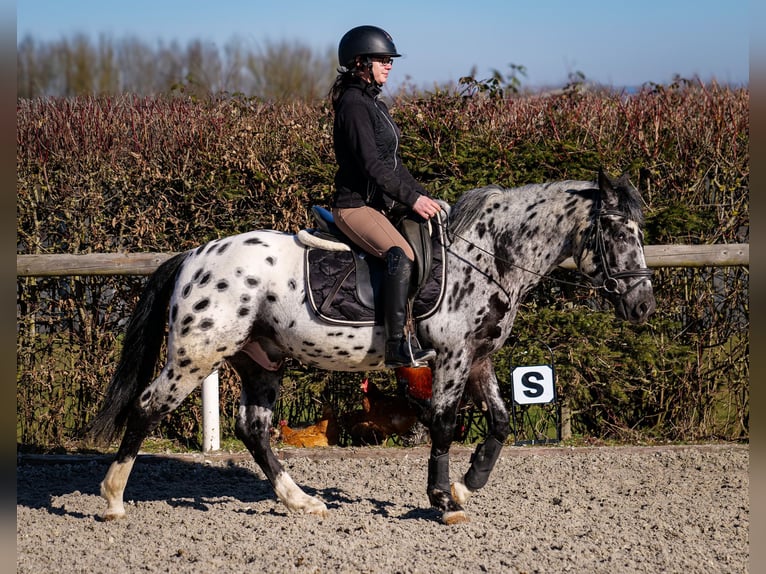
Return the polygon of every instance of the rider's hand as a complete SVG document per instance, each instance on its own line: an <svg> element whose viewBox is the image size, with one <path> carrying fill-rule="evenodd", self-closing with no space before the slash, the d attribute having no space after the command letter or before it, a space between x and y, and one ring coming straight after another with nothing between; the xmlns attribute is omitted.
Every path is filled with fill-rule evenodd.
<svg viewBox="0 0 766 574"><path fill-rule="evenodd" d="M441 211L441 206L436 201L425 195L420 195L413 206L413 210L420 216L427 220Z"/></svg>

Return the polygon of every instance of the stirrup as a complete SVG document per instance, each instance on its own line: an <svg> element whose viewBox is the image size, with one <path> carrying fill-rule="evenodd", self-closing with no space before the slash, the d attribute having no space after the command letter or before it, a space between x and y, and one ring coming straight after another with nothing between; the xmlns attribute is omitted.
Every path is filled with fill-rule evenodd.
<svg viewBox="0 0 766 574"><path fill-rule="evenodd" d="M435 359L437 353L432 349L421 349L416 339L414 347L412 343L412 337L402 337L395 343L396 347L395 356L386 356L385 365L390 368L407 367L417 368L427 366L429 361ZM386 355L389 355L389 347L387 342Z"/></svg>
<svg viewBox="0 0 766 574"><path fill-rule="evenodd" d="M433 349L423 349L421 348L413 349L411 344L408 343L407 348L408 354L411 361L410 367L414 368L427 366L429 361L436 359L436 351Z"/></svg>

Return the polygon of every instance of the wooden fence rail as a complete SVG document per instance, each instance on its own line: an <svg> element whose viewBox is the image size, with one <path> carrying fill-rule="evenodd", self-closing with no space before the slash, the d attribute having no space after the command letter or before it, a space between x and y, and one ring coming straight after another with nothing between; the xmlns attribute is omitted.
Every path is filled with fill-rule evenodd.
<svg viewBox="0 0 766 574"><path fill-rule="evenodd" d="M164 261L173 255L160 253L95 253L77 255L61 254L17 255L17 277L33 276L102 275L149 275ZM646 260L648 267L749 266L749 244L720 244L716 245L645 245ZM202 383L202 402L203 452L220 450L219 384L218 372L214 371ZM564 268L574 269L574 263L570 257L560 265Z"/></svg>
<svg viewBox="0 0 766 574"><path fill-rule="evenodd" d="M175 254L171 253L93 253L79 255L55 254L17 255L17 276L116 275L150 275L164 261ZM713 245L646 245L645 252L648 267L662 267L742 266L749 266L749 244L715 244ZM574 269L574 263L571 258L561 264L561 268Z"/></svg>

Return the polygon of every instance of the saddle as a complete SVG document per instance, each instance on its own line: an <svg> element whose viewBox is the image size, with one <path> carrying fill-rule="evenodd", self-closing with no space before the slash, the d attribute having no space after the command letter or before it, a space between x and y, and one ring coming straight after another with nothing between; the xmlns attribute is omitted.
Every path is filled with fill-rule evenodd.
<svg viewBox="0 0 766 574"><path fill-rule="evenodd" d="M306 290L310 306L318 317L329 323L361 326L383 324L382 309L382 294L385 262L361 250L335 225L333 216L327 209L313 205L312 211L317 228L300 230L296 237L305 247ZM440 304L444 294L446 269L443 264L444 260L445 244L442 225L423 224L405 217L394 223L415 251L415 277L412 300L412 315L414 320L422 320L433 314ZM439 213L440 222L445 215Z"/></svg>

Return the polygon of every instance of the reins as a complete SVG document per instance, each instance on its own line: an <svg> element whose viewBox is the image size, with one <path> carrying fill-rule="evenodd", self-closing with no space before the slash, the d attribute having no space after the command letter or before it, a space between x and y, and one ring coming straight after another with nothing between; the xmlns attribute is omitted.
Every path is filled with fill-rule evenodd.
<svg viewBox="0 0 766 574"><path fill-rule="evenodd" d="M581 283L576 283L552 277L548 275L531 270L521 266L503 257L483 248L470 240L450 230L447 224L439 222L438 225L442 226L451 243L453 238L460 239L472 247L510 266L525 272L542 278L546 278L557 283L578 287L597 288L593 285Z"/></svg>
<svg viewBox="0 0 766 574"><path fill-rule="evenodd" d="M624 295L630 292L642 282L650 278L653 274L652 269L644 268L611 273L606 258L606 244L604 240L601 222L602 217L614 216L625 217L623 213L613 210L601 209L601 201L599 197L597 205L598 210L590 227L591 235L595 233L596 243L594 251L599 257L605 278L601 285L594 285L595 281L591 283L577 283L557 278L525 268L478 245L449 229L448 225L439 221L435 222L442 227L446 235L452 243L453 238L459 239L476 249L512 267L539 277L548 279L559 284L582 288L601 289L609 293ZM621 294L618 290L617 279L639 276L640 280L633 283ZM586 278L593 280L591 276L579 270L579 266L587 241L585 241L582 248L576 258L579 273Z"/></svg>

